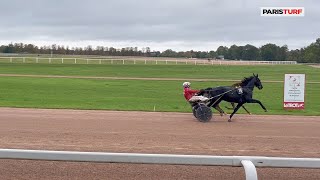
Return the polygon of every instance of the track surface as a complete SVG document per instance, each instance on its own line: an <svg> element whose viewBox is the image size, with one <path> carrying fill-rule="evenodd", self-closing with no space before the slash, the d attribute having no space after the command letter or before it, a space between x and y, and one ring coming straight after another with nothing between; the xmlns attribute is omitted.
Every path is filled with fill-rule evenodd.
<svg viewBox="0 0 320 180"><path fill-rule="evenodd" d="M214 120L208 123L197 122L190 113L129 112L113 111L56 110L0 108L0 148L7 148L88 151L118 152L155 153L217 155L247 155L293 157L320 157L320 117L278 116L235 115L232 123L227 123L227 117L220 117L214 114ZM66 162L16 160L0 160L0 179L244 179L244 172L242 168L232 167L186 166L168 165L116 164ZM290 169L258 168L258 175L260 179L320 179L320 170L314 169Z"/></svg>

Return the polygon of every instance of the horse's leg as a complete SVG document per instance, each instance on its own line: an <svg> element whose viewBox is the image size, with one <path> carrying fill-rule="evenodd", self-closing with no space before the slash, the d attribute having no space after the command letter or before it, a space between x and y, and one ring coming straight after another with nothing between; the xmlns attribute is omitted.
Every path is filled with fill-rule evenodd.
<svg viewBox="0 0 320 180"><path fill-rule="evenodd" d="M234 111L235 107L236 107L234 102L230 102L230 104L231 104L233 108L232 108ZM251 113L244 107L246 106L242 106L242 107L247 113L251 115Z"/></svg>
<svg viewBox="0 0 320 180"><path fill-rule="evenodd" d="M228 121L229 122L231 122L231 119L233 116L244 103L238 103L236 107L230 116L230 117Z"/></svg>
<svg viewBox="0 0 320 180"><path fill-rule="evenodd" d="M232 105L232 108L225 106L225 108L229 109L232 110L230 109L234 110L235 106L236 105L232 102L229 103Z"/></svg>
<svg viewBox="0 0 320 180"><path fill-rule="evenodd" d="M267 110L263 104L262 105L261 101L254 99L249 99L245 102L250 103L256 103L260 104L260 105L265 111L266 113L267 111Z"/></svg>
<svg viewBox="0 0 320 180"><path fill-rule="evenodd" d="M223 114L220 107L218 106L213 107L219 112L220 116L223 116Z"/></svg>
<svg viewBox="0 0 320 180"><path fill-rule="evenodd" d="M246 109L244 105L241 107L250 115L252 114Z"/></svg>
<svg viewBox="0 0 320 180"><path fill-rule="evenodd" d="M235 108L236 107L234 102L231 102L231 104L233 108L234 111Z"/></svg>
<svg viewBox="0 0 320 180"><path fill-rule="evenodd" d="M221 117L222 116L226 114L223 110L223 109L220 108L219 104L216 105L212 107L216 108L215 109L219 111Z"/></svg>
<svg viewBox="0 0 320 180"><path fill-rule="evenodd" d="M206 106L211 107L212 107L216 109L218 112L219 110L219 112L221 116L225 115L227 114L223 111L224 110L220 108L219 103L223 100L220 98L216 100L211 100L211 102Z"/></svg>
<svg viewBox="0 0 320 180"><path fill-rule="evenodd" d="M222 116L224 112L223 111L219 106L217 107L218 106L213 106L214 102L213 100L209 100L211 101L206 105L209 107L213 107L214 108L218 111L221 116Z"/></svg>

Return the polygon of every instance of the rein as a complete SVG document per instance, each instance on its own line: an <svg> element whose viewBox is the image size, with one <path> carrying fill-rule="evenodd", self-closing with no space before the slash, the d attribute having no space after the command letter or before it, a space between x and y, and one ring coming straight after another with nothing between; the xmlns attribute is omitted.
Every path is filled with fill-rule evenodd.
<svg viewBox="0 0 320 180"><path fill-rule="evenodd" d="M223 93L217 95L210 98L208 99L210 100L219 96L220 96L216 101L212 103L212 105L219 101L223 96L223 95L232 91L236 89L232 89L230 90L229 90ZM210 102L210 104L211 104L211 103Z"/></svg>
<svg viewBox="0 0 320 180"><path fill-rule="evenodd" d="M236 89L232 89L230 90L229 90L223 93L217 95L210 98L209 97L210 100L219 96L221 96L219 99L225 94L230 92Z"/></svg>

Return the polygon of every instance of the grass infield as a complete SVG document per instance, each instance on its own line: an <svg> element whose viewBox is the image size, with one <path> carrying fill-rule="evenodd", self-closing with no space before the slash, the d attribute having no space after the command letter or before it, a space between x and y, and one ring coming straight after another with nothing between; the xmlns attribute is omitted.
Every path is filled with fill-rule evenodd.
<svg viewBox="0 0 320 180"><path fill-rule="evenodd" d="M261 81L267 81L271 80L282 81L285 73L302 73L306 74L307 82L320 82L320 69L304 65L270 65L242 66L198 65L142 65L137 64L133 65L112 64L114 65L94 64L44 64L0 63L0 74L23 74L46 75L59 75L82 76L97 76L104 77L102 76L117 77L144 77L167 78L184 78L186 79L191 78L214 79L224 79L241 80L243 77L252 75L252 73L259 73Z"/></svg>
<svg viewBox="0 0 320 180"><path fill-rule="evenodd" d="M112 64L52 64L40 63L36 64L32 63L0 63L0 74L54 75L73 76L126 77L160 78L205 79L241 80L245 76L249 76L253 73L259 73L259 76L264 86L263 90L254 89L254 98L261 100L269 111L265 113L258 104L248 104L244 105L254 114L281 114L304 115L319 115L320 104L316 101L320 99L319 91L320 87L320 69L315 68L303 65L269 65L247 66L223 66L217 65L213 66L205 65L146 65L136 64L132 65ZM155 81L133 80L82 79L64 78L10 77L0 77L0 106L5 107L53 108L88 109L154 111L190 112L190 106L185 101L182 94L182 81L167 81L163 80ZM285 73L302 73L306 74L307 81L306 90L306 109L286 111L282 109L283 93L283 82L278 82L268 83L265 81L282 81ZM231 85L233 82L220 82L210 81L204 82L198 81L192 83L192 88L197 89L226 85ZM228 103L222 103L221 107L230 113L224 106L229 105ZM240 113L246 113L241 108Z"/></svg>

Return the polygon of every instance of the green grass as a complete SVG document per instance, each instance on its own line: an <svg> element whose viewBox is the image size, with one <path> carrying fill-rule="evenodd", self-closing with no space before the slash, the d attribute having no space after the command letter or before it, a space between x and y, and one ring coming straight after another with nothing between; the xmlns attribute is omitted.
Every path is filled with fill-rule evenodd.
<svg viewBox="0 0 320 180"><path fill-rule="evenodd" d="M307 82L320 82L320 69L315 68L304 65L268 65L246 66L223 66L217 65L213 66L207 65L151 65L137 64L133 65L111 64L108 65L104 64L50 64L33 64L11 63L0 63L0 74L24 74L47 75L62 75L93 76L106 76L129 77L149 77L172 78L191 78L226 79L241 79L245 76L249 76L253 73L259 73L262 82L269 80L284 80L284 73L306 73Z"/></svg>
<svg viewBox="0 0 320 180"><path fill-rule="evenodd" d="M181 81L153 81L131 80L75 79L43 78L0 77L0 106L5 107L56 108L85 109L129 110L146 111L154 111L154 105L157 111L190 112L190 107L185 101L182 94ZM278 80L282 81L285 73L306 73L307 82L320 82L320 69L310 67L303 65L270 65L248 66L222 66L218 65L212 66L204 65L155 65L133 64L129 65L117 64L62 64L58 61L53 60L51 65L44 62L36 64L32 63L0 63L0 74L21 74L44 75L66 75L73 76L138 77L177 78L181 78L185 79L192 78L221 79L241 79L245 76L249 76L253 73L259 73L260 78L264 86L263 91L255 90L254 94L254 98L261 100L270 112L266 113L256 104L246 104L249 110L255 114L281 114L304 115L320 115L320 102L318 104L320 84L306 84L306 109L301 111L296 110L286 111L282 109L283 93L283 83L266 83L263 81L274 80ZM226 85L230 85L230 82L192 82L192 87L196 89ZM222 103L221 106L225 110L224 106L228 103ZM27 57L25 62L30 62ZM241 108L240 113L245 113Z"/></svg>
<svg viewBox="0 0 320 180"><path fill-rule="evenodd" d="M181 85L181 81L153 81L131 80L104 80L82 79L37 78L11 77L0 77L0 106L5 107L52 108L89 109L122 110L153 111L154 107L159 111L190 112L190 107L183 98ZM255 114L280 114L303 115L319 115L320 103L316 100L320 99L319 91L320 84L307 84L306 89L306 109L301 111L286 111L282 109L283 83L263 83L265 89L261 90L254 89L254 98L261 100L269 111L266 113L256 104L246 104L246 107ZM193 82L193 88L200 88L224 85L229 85L229 83L217 82ZM224 109L226 102L220 105ZM241 108L240 113L245 113Z"/></svg>

